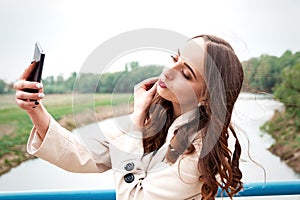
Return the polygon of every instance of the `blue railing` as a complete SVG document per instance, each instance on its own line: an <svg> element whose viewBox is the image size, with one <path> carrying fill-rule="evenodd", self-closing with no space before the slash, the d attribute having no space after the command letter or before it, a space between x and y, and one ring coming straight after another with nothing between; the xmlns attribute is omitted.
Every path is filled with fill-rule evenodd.
<svg viewBox="0 0 300 200"><path fill-rule="evenodd" d="M26 192L0 192L0 200L23 200L40 199L71 200L85 199L94 200L94 199L101 200L115 200L115 190L81 190L79 191L56 191ZM244 189L235 196L239 197L242 196L246 197L255 196L266 196L289 195L300 195L300 180L293 181L278 182L256 183L244 183ZM218 197L221 193L219 190Z"/></svg>

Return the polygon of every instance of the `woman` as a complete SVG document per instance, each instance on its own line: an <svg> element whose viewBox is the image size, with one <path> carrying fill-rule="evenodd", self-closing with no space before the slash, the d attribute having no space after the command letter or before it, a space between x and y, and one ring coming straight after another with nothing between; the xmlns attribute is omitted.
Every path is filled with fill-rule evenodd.
<svg viewBox="0 0 300 200"><path fill-rule="evenodd" d="M99 132L88 133L83 130L79 140L58 124L48 113L39 101L44 97L42 85L38 83L25 81L28 75L25 71L19 81L15 83L17 104L28 113L34 125L27 146L28 152L67 170L75 172L102 172L113 168L116 185L117 199L214 199L220 186L231 198L242 188L242 174L239 168L239 159L241 152L240 144L231 123L231 117L234 105L241 90L243 79L243 72L241 64L230 45L222 39L209 35L202 35L193 38L173 57L174 64L165 70L159 78L152 78L144 81L135 87L134 97L134 111L129 116L129 120L124 123L125 117L121 117L116 120L110 119L99 122ZM229 135L235 136L235 146L231 151L228 145ZM23 92L25 88L39 89L39 93L34 94ZM29 65L29 72L35 63ZM115 124L120 120L122 124ZM26 99L36 100L35 102Z"/></svg>

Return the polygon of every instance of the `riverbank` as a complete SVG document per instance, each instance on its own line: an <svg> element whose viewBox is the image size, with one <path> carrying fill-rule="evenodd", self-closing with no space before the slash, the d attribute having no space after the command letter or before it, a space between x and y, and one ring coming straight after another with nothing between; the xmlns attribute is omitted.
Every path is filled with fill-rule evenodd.
<svg viewBox="0 0 300 200"><path fill-rule="evenodd" d="M295 125L296 123L296 116L291 116L283 110L284 111L275 111L274 116L266 123L260 128L270 134L275 140L275 142L269 149L272 153L276 155L289 166L294 169L294 171L300 174L300 134L297 130Z"/></svg>

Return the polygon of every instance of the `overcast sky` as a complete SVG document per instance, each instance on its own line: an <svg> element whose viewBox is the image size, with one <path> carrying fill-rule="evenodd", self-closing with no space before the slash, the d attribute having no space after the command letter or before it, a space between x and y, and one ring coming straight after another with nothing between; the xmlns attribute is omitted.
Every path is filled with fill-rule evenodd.
<svg viewBox="0 0 300 200"><path fill-rule="evenodd" d="M204 33L213 34L223 37L232 44L241 60L245 60L251 57L255 57L265 54L280 56L288 49L293 52L300 51L300 29L299 25L300 15L300 0L238 0L234 1L218 0L203 1L199 0L153 0L149 1L135 0L120 0L98 1L84 0L80 1L70 0L0 0L0 68L0 78L8 81L15 81L32 59L35 40L39 41L46 53L44 72L44 77L61 73L67 76L74 71L78 71L89 54L105 41L118 34L140 28L160 28L172 30L190 37ZM157 64L161 58L157 57L150 60L142 56L136 56L140 59L134 59L142 64L153 63Z"/></svg>

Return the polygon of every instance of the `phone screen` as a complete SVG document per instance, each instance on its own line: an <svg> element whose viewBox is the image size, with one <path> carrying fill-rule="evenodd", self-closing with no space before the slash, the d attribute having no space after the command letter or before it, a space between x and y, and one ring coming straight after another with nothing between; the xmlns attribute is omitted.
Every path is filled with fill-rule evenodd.
<svg viewBox="0 0 300 200"><path fill-rule="evenodd" d="M30 74L26 80L29 81L41 82L43 67L44 62L45 54L43 50L38 42L35 43L34 54L33 58L36 62L36 63L35 67ZM29 92L34 93L38 92L38 90L32 89L26 89L25 91Z"/></svg>
<svg viewBox="0 0 300 200"><path fill-rule="evenodd" d="M35 47L33 59L37 62L35 67L31 74L30 75L27 79L29 81L34 81L39 82L41 81L43 66L44 62L45 54L40 45L37 41L35 44Z"/></svg>

